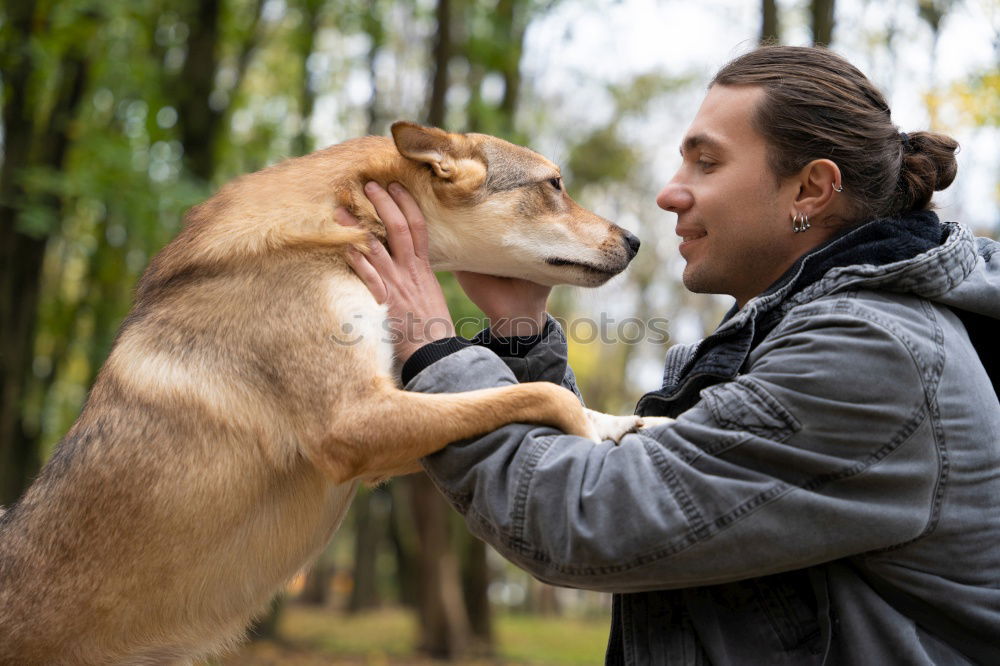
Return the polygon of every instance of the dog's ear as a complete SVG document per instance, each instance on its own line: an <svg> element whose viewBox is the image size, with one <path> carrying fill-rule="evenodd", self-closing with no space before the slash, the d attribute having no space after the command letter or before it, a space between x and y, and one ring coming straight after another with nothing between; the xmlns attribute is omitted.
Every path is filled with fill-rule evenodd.
<svg viewBox="0 0 1000 666"><path fill-rule="evenodd" d="M436 175L444 180L452 180L456 175L456 167L455 153L458 148L452 134L437 128L421 126L407 121L397 121L390 127L397 148L402 155L410 159L430 165Z"/></svg>

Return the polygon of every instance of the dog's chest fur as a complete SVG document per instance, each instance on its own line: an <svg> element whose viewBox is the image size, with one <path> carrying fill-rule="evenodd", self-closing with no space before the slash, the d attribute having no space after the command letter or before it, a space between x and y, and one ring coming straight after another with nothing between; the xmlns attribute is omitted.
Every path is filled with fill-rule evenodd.
<svg viewBox="0 0 1000 666"><path fill-rule="evenodd" d="M352 275L335 275L329 279L329 304L333 325L330 335L330 344L343 347L353 361L367 365L366 370L385 376L390 376L393 369L394 356L391 333L387 320L388 315L386 306L378 304L360 279ZM422 325L422 321L415 324Z"/></svg>

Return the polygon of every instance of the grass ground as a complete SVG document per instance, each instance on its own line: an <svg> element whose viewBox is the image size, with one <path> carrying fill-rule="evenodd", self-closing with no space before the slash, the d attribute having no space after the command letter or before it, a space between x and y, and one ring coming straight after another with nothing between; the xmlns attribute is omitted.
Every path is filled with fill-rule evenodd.
<svg viewBox="0 0 1000 666"><path fill-rule="evenodd" d="M415 656L417 629L414 615L404 610L389 609L353 616L334 611L289 605L285 610L279 628L280 640L258 642L246 645L240 652L215 663L221 666L362 666L428 666L441 663ZM462 661L466 666L579 666L602 663L609 622L604 618L586 620L518 615L507 615L496 618L497 646L495 657Z"/></svg>

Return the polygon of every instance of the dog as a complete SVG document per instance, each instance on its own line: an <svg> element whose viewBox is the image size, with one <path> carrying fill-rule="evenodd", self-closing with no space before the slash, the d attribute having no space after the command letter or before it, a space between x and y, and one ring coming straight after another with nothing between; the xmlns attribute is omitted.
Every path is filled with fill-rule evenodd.
<svg viewBox="0 0 1000 666"><path fill-rule="evenodd" d="M441 270L463 269L551 284L599 285L628 266L639 244L628 232L576 204L565 192L558 167L537 153L488 135L452 133L398 121L389 137L358 138L242 176L187 213L182 232L153 259L137 285L134 302L77 420L21 500L0 516L0 664L183 664L228 650L242 639L246 627L293 575L320 553L340 524L358 484L420 469L418 460L452 442L517 422L544 424L598 441L641 426L636 417L589 416L573 393L552 383L531 383L456 394L429 395L402 391L394 380L392 347L382 327L387 314L345 263L349 247L366 253L368 232L383 240L386 232L362 190L367 181L402 183L414 196L426 217L432 265ZM332 217L336 206L346 206L360 221L358 228L338 225ZM352 326L351 344L342 340L347 323Z"/></svg>

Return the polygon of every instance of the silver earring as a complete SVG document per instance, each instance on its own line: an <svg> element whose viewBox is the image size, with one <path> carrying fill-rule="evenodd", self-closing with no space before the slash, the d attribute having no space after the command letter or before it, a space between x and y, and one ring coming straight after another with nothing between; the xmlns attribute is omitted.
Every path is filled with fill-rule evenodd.
<svg viewBox="0 0 1000 666"><path fill-rule="evenodd" d="M796 212L792 219L792 229L794 233L798 233L805 232L811 226L807 215L801 212Z"/></svg>
<svg viewBox="0 0 1000 666"><path fill-rule="evenodd" d="M836 184L833 184L833 190L838 193L842 193L843 191L843 187Z"/></svg>

